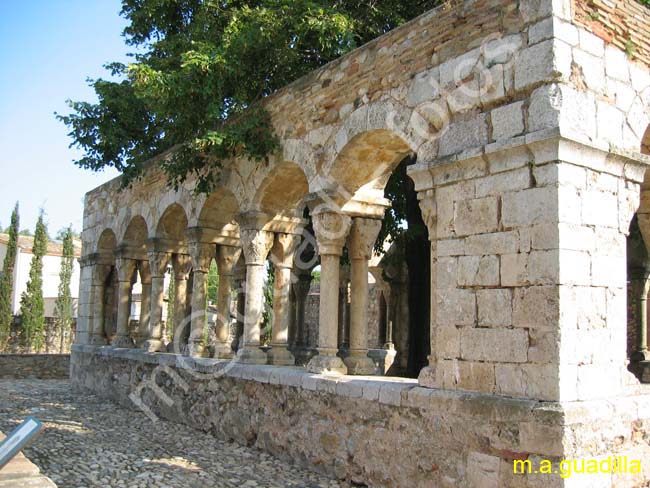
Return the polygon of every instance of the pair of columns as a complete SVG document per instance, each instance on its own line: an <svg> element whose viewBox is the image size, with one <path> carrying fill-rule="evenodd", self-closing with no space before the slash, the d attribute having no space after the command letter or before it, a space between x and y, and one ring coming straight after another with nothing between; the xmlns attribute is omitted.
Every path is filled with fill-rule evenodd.
<svg viewBox="0 0 650 488"><path fill-rule="evenodd" d="M291 232L276 232L265 229L266 218L264 214L251 213L240 217L240 237L246 268L244 317L242 343L237 355L238 362L253 364L295 365L294 355L288 350L288 338L291 308L290 301L291 276L294 253L300 238L297 228L293 228ZM261 324L263 309L263 292L266 262L270 253L274 269L273 320L271 348L268 354L260 349Z"/></svg>
<svg viewBox="0 0 650 488"><path fill-rule="evenodd" d="M381 220L361 217L350 217L340 213L327 211L313 214L314 227L321 261L321 274L319 320L318 355L313 357L307 365L309 372L373 375L375 369L373 361L368 357L367 339L368 319L368 263L372 254L372 250L381 226ZM350 317L349 354L343 361L337 356L338 344L340 273L340 258L347 239L350 262Z"/></svg>

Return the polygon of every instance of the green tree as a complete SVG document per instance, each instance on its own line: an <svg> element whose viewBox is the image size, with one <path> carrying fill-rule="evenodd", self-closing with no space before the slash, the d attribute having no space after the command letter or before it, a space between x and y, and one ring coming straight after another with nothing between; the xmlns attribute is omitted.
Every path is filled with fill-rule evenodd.
<svg viewBox="0 0 650 488"><path fill-rule="evenodd" d="M208 273L207 282L207 297L208 303L217 304L218 295L219 277L217 265L213 259Z"/></svg>
<svg viewBox="0 0 650 488"><path fill-rule="evenodd" d="M114 167L123 173L125 184L142 173L145 161L172 148L168 157L158 163L165 171L172 185L177 185L191 175L197 177L199 191L209 191L223 161L239 156L260 160L278 147L278 139L272 130L268 114L260 103L265 97L298 78L435 6L440 0L389 0L361 2L356 0L123 0L121 13L129 22L124 32L127 44L139 50L129 65L114 63L106 65L113 78L91 80L99 102L69 102L71 114L56 116L69 127L73 143L85 152L75 164L93 170Z"/></svg>
<svg viewBox="0 0 650 488"><path fill-rule="evenodd" d="M14 285L13 279L17 250L17 243L19 228L19 205L17 201L11 217L11 224L8 230L9 235L6 252L3 265L2 274L0 278L0 351L4 350L9 337L13 320L13 315L12 302Z"/></svg>
<svg viewBox="0 0 650 488"><path fill-rule="evenodd" d="M23 343L27 351L33 350L38 351L44 345L44 325L45 321L44 310L42 268L43 270L43 258L47 250L48 239L46 227L44 223L44 212L41 210L35 229L33 247L33 255L30 267L29 278L26 288L21 297L21 305L20 312Z"/></svg>
<svg viewBox="0 0 650 488"><path fill-rule="evenodd" d="M59 277L58 295L55 304L55 308L54 312L56 324L60 335L60 345L59 352L63 352L70 332L71 332L73 320L72 311L72 300L70 287L73 268L74 255L73 236L71 225L63 235L63 240L62 256Z"/></svg>

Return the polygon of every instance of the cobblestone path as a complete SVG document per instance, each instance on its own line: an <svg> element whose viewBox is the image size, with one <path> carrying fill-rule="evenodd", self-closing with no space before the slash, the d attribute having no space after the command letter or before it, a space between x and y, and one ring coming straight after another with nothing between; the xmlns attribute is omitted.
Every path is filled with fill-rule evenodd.
<svg viewBox="0 0 650 488"><path fill-rule="evenodd" d="M26 415L32 415L44 422L47 428L38 440L24 451L27 457L61 488L102 487L233 487L309 487L338 487L343 485L274 458L260 451L221 441L211 436L174 423L161 420L153 428L150 420L140 412L125 409L93 395L76 395L71 392L67 381L45 380L0 380L0 430L9 433Z"/></svg>

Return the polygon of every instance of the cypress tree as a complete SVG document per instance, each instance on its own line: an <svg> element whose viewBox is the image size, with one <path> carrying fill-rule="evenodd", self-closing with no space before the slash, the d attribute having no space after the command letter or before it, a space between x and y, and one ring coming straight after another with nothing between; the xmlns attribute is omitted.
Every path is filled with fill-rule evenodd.
<svg viewBox="0 0 650 488"><path fill-rule="evenodd" d="M66 231L63 237L63 244L61 264L59 276L59 280L58 295L55 304L55 309L54 313L57 327L59 331L60 339L60 353L64 352L65 345L72 326L72 300L70 287L73 268L74 252L72 233L72 229L70 226Z"/></svg>
<svg viewBox="0 0 650 488"><path fill-rule="evenodd" d="M19 228L19 206L17 201L11 217L11 224L8 230L9 237L7 247L7 251L4 259L2 276L0 278L0 351L4 350L9 337L13 320L12 300L14 284L13 283L13 277L17 251L17 243Z"/></svg>
<svg viewBox="0 0 650 488"><path fill-rule="evenodd" d="M43 210L41 210L36 226L33 245L33 255L30 267L29 278L26 289L21 296L21 306L20 313L22 321L21 325L24 344L27 351L35 350L38 351L44 345L44 327L45 319L44 315L43 284L42 274L43 264L43 257L46 253L48 240L46 227L43 221Z"/></svg>

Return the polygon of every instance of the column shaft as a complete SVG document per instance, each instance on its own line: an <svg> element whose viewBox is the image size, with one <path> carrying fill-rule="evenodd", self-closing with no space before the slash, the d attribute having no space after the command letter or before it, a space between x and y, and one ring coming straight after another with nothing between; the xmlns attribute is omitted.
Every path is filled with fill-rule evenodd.
<svg viewBox="0 0 650 488"><path fill-rule="evenodd" d="M117 326L116 335L112 342L113 347L122 348L132 348L134 345L129 333L129 326L130 308L131 302L130 298L132 287L131 281L118 281L118 299Z"/></svg>

